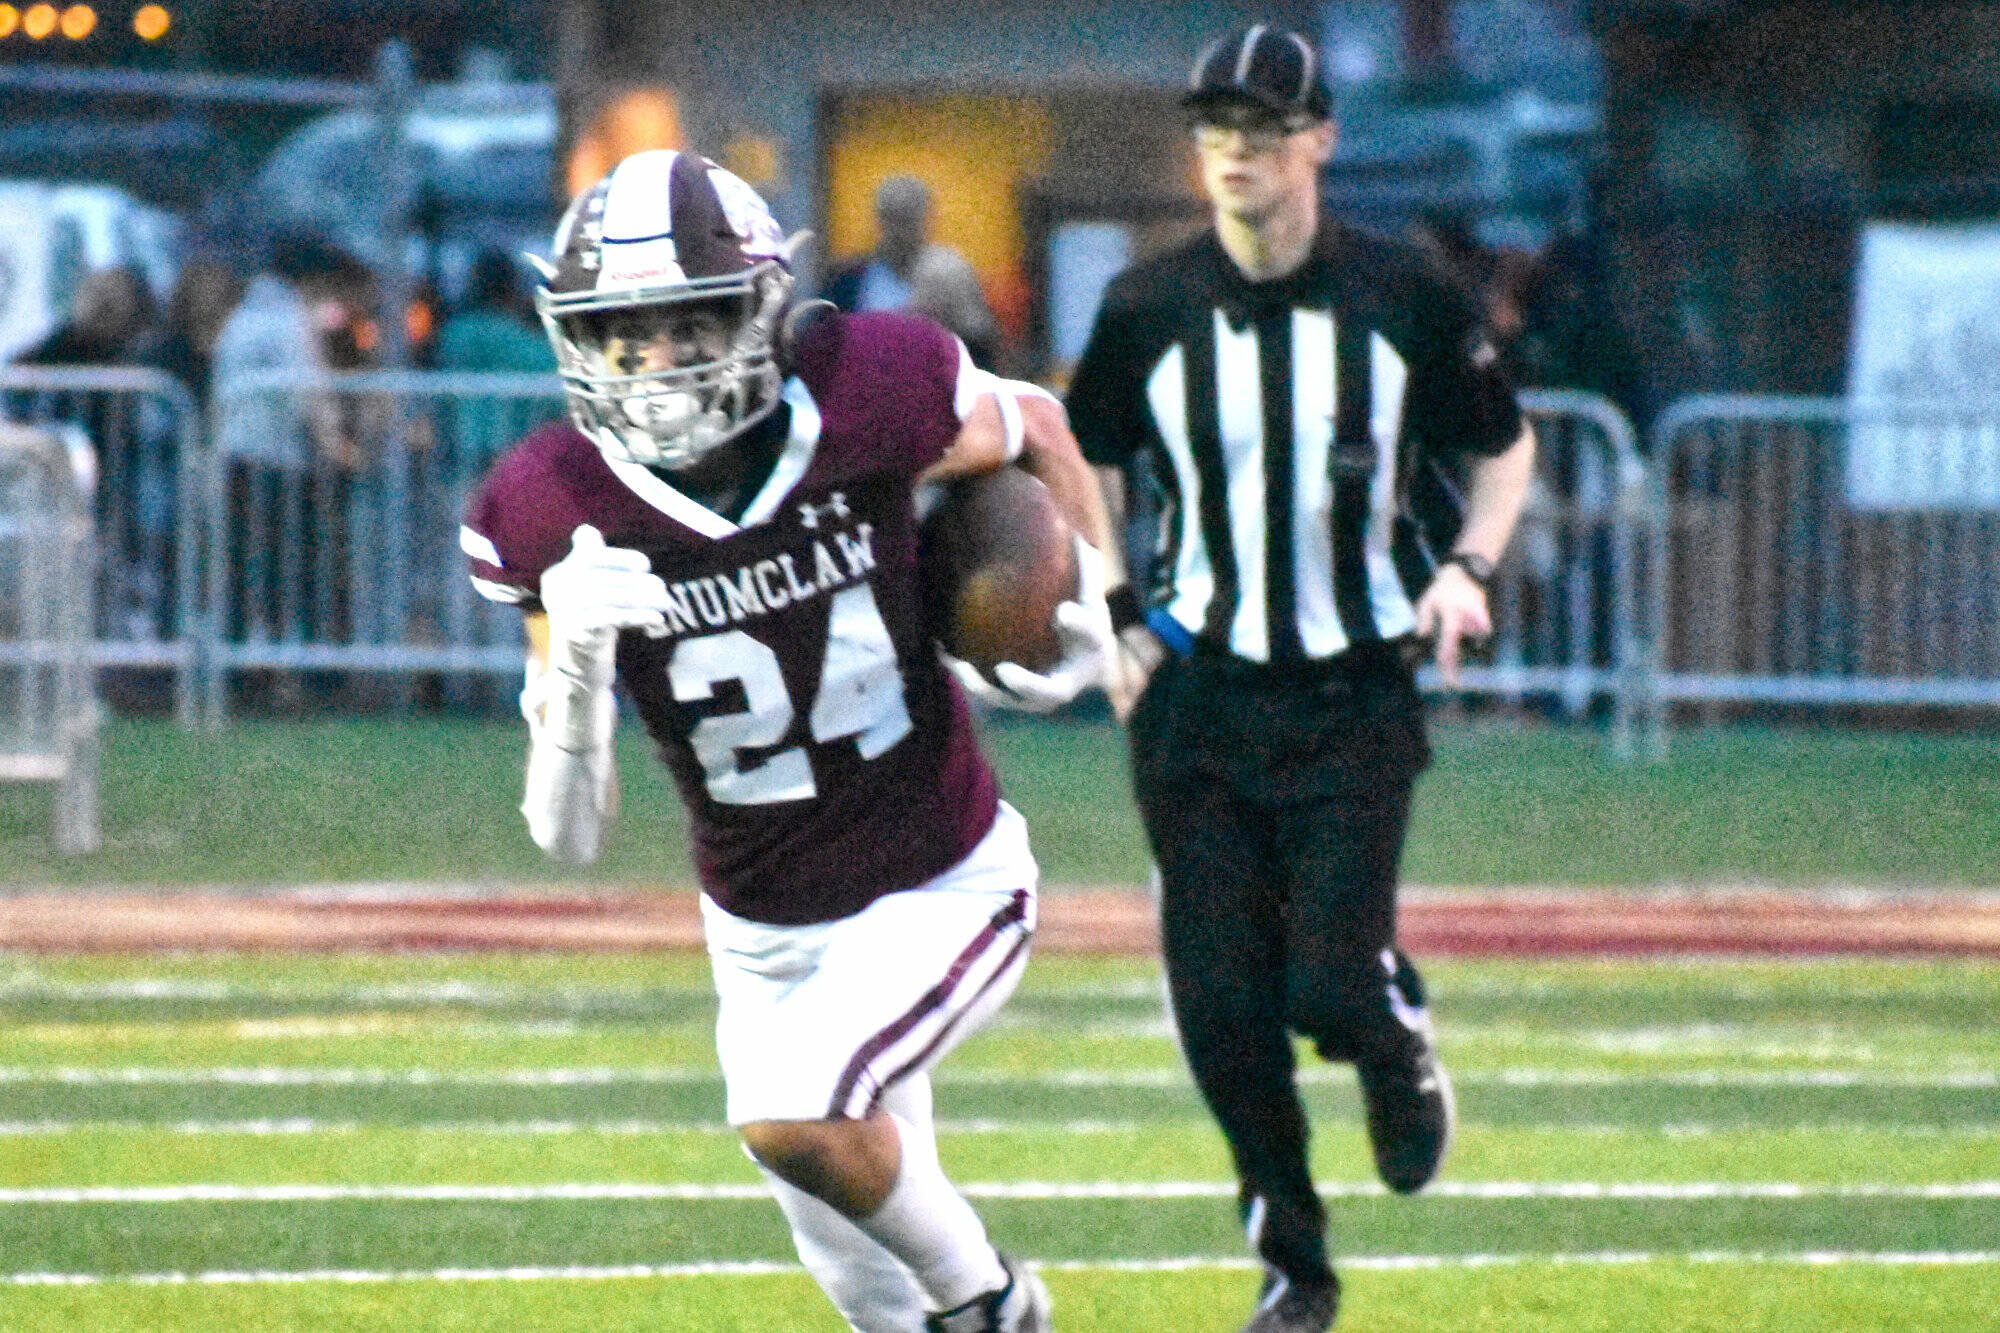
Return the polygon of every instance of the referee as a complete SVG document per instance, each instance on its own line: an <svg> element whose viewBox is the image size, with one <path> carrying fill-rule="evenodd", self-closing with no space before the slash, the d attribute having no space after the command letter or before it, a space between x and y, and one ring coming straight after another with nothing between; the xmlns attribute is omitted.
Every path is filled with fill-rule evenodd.
<svg viewBox="0 0 2000 1333"><path fill-rule="evenodd" d="M1533 440L1469 297L1415 249L1321 217L1317 179L1336 138L1315 49L1299 35L1262 24L1221 38L1197 60L1186 100L1214 226L1181 249L1131 268L1110 285L1066 399L1073 427L1121 523L1134 484L1157 493L1157 538L1143 592L1129 584L1112 592L1129 683L1146 682L1129 719L1135 791L1159 873L1165 966L1186 1060L1233 1150L1244 1223L1267 1268L1264 1289L1243 1333L1322 1331L1333 1323L1340 1291L1327 1254L1324 1211L1308 1170L1308 1122L1295 1088L1292 1031L1310 1038L1323 1058L1356 1064L1378 1171L1393 1191L1417 1191L1437 1174L1453 1125L1450 1087L1435 1054L1420 974L1396 946L1396 875L1416 778L1430 758L1411 663L1432 647L1446 681L1456 682L1461 642L1490 632L1486 583L1517 519L1532 468ZM1407 516L1463 475L1460 520L1425 532Z"/></svg>

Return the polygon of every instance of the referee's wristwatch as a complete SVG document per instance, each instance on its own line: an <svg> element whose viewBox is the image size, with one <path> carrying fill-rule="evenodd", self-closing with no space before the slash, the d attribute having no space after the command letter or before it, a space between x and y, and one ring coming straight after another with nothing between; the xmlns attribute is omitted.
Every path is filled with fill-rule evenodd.
<svg viewBox="0 0 2000 1333"><path fill-rule="evenodd" d="M1490 587L1495 569L1494 562L1481 554L1471 551L1453 551L1442 563L1441 568L1445 565L1455 565L1484 593L1490 595Z"/></svg>

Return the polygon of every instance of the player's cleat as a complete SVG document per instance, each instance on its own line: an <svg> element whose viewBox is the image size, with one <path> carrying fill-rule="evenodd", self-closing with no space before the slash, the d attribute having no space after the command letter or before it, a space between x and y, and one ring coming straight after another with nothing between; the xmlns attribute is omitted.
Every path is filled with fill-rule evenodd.
<svg viewBox="0 0 2000 1333"><path fill-rule="evenodd" d="M1398 954L1385 953L1385 963L1395 964L1389 990L1392 1006L1411 1036L1401 1055L1361 1061L1357 1068L1376 1165L1383 1182L1394 1192L1406 1194L1420 1190L1436 1176L1450 1145L1455 1122L1455 1103L1449 1078L1437 1055L1433 1031L1422 997L1422 983L1413 966Z"/></svg>
<svg viewBox="0 0 2000 1333"><path fill-rule="evenodd" d="M1003 1255L1001 1261L1009 1276L1009 1283L1001 1289L983 1294L952 1310L930 1314L925 1321L925 1333L1052 1333L1051 1312L1052 1300L1044 1284L1036 1274Z"/></svg>
<svg viewBox="0 0 2000 1333"><path fill-rule="evenodd" d="M1240 1333L1323 1333L1332 1327L1338 1312L1340 1289L1338 1278L1329 1273L1327 1282L1304 1285L1295 1283L1276 1269L1267 1265L1258 1307Z"/></svg>

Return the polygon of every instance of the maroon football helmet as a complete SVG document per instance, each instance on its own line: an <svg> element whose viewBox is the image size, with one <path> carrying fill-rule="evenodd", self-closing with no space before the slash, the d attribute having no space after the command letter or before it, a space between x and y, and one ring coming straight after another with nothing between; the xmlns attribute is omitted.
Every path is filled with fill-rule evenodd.
<svg viewBox="0 0 2000 1333"><path fill-rule="evenodd" d="M610 458L672 469L688 466L770 414L779 400L782 377L774 355L774 338L792 287L786 240L763 200L742 180L696 154L658 149L630 156L571 203L555 232L552 261L531 257L544 278L535 302L556 353L575 425Z"/></svg>

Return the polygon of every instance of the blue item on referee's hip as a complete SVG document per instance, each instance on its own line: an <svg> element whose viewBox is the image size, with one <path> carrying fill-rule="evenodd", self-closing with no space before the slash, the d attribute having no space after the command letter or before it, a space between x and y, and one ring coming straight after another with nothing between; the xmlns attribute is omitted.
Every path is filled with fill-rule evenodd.
<svg viewBox="0 0 2000 1333"><path fill-rule="evenodd" d="M1155 607L1145 612L1145 625L1164 645L1178 656L1185 657L1193 652L1195 644L1194 636L1163 607Z"/></svg>

